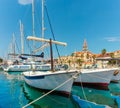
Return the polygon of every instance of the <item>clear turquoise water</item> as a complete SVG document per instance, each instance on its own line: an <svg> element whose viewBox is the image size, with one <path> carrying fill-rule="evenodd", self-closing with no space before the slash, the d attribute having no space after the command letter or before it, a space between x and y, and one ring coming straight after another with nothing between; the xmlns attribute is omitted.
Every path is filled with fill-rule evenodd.
<svg viewBox="0 0 120 108"><path fill-rule="evenodd" d="M87 101L93 102L100 105L107 105L113 108L120 108L119 105L120 97L119 99L120 91L120 82L115 84L110 84L109 88L111 89L108 91L92 89L93 88L83 88L75 86L72 89L72 93L71 97L70 98L62 97L64 96L53 95L49 95L38 101L26 108L81 108L79 107L83 108L81 104L81 107L72 97L72 95L74 95L79 97L84 100L89 100ZM45 93L31 87L30 87L26 84L25 83L22 76L21 77L21 73L15 72L17 73L8 73L1 71L0 72L0 108L21 108L30 102L41 96ZM90 107L85 107L88 108L92 108ZM95 107L97 108L97 106Z"/></svg>

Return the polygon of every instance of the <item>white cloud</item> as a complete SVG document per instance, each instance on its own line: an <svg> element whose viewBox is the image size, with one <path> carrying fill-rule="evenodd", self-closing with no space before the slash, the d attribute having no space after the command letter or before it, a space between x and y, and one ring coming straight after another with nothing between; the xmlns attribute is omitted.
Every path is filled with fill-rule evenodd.
<svg viewBox="0 0 120 108"><path fill-rule="evenodd" d="M108 37L104 38L104 39L110 42L113 42L120 41L120 37Z"/></svg>
<svg viewBox="0 0 120 108"><path fill-rule="evenodd" d="M32 2L32 0L18 0L18 3L22 5L25 5L33 3Z"/></svg>

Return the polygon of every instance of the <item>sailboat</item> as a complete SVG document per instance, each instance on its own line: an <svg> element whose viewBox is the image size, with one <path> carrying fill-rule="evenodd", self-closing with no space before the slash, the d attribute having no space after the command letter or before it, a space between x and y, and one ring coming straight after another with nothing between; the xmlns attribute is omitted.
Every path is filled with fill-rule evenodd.
<svg viewBox="0 0 120 108"><path fill-rule="evenodd" d="M43 52L39 55L33 54L24 54L24 40L23 42L24 36L24 29L23 31L24 27L23 25L20 20L20 26L21 42L21 54L17 54L17 62L13 63L12 63L9 65L5 67L4 65L3 69L4 71L9 72L20 72L34 70L39 71L37 70L41 71L40 70L44 71L51 70L51 66L50 64L42 63L44 62L40 63L42 62L35 62L37 61L33 60L33 56L35 59L35 56L38 60L38 58L42 58L44 57L44 53ZM32 28L33 36L35 36L34 25L34 0L32 0L32 26L33 26ZM35 43L33 43L33 47L35 48ZM36 51L39 49L34 49L36 53ZM26 57L30 56L29 57L29 58ZM30 57L31 55L31 59ZM22 62L19 62L20 61Z"/></svg>
<svg viewBox="0 0 120 108"><path fill-rule="evenodd" d="M40 38L30 36L29 35L27 39L32 40L38 41L47 42L50 44L51 60L51 71L43 72L45 71L31 71L23 72L25 82L29 85L36 88L43 90L48 90L46 91L52 90L57 93L61 94L65 96L69 96L71 92L72 85L74 81L74 79L78 77L80 73L80 71L76 70L61 70L55 71L54 68L53 59L52 48L52 44L66 45L66 43L56 41Z"/></svg>
<svg viewBox="0 0 120 108"><path fill-rule="evenodd" d="M55 70L53 62L53 57L52 44L54 44L66 46L67 44L63 42L55 41L51 39L44 39L44 13L43 15L44 9L44 0L42 0L42 38L41 38L30 36L27 37L28 40L40 41L41 42L48 43L50 48L51 67L51 70L49 71L43 72L45 71L29 71L23 72L24 79L27 84L32 87L40 89L45 91L49 91L63 95L68 97L69 96L70 96L72 85L74 80L80 73L79 71L75 70Z"/></svg>
<svg viewBox="0 0 120 108"><path fill-rule="evenodd" d="M32 56L39 58L37 57L42 58L44 57L44 53L42 53L39 55L28 54L24 54L24 48L23 35L24 37L23 30L23 25L20 20L20 24L21 38L21 46L22 50L21 54L15 54L15 45L14 33L13 36L14 41L12 43L13 45L12 46L14 49L13 51L14 53L8 54L10 55L14 58L11 63L6 66L3 66L3 70L7 72L18 72L29 71L33 69L38 70L42 70L47 71L45 70L50 70L50 64L43 65L43 63L41 64L40 62L36 62L31 59L33 58L28 58L23 56L25 55L26 56L30 56L34 57Z"/></svg>

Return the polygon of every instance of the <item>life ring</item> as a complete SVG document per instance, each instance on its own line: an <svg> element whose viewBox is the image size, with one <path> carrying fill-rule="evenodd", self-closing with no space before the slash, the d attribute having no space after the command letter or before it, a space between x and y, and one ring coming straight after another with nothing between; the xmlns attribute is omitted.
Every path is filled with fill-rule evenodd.
<svg viewBox="0 0 120 108"><path fill-rule="evenodd" d="M118 69L117 71L116 69L113 74L115 76L119 73Z"/></svg>

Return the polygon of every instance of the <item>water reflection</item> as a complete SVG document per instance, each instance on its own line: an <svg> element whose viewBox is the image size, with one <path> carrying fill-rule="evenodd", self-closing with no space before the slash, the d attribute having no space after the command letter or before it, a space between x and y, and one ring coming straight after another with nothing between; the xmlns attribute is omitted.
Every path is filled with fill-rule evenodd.
<svg viewBox="0 0 120 108"><path fill-rule="evenodd" d="M23 80L19 80L21 79L15 75L14 74L1 71L0 72L0 108L23 108L21 107L27 103L28 103L28 102L25 98L23 94L23 85L22 87L23 83Z"/></svg>
<svg viewBox="0 0 120 108"><path fill-rule="evenodd" d="M33 106L37 108L37 107L42 108L79 108L75 102L74 104L74 102L71 98L67 98L62 96L54 95L48 94L50 95L48 95L40 100L34 103ZM33 88L29 86L25 83L24 84L24 89L23 89L25 96L29 101L30 102L45 94L45 93L37 89Z"/></svg>
<svg viewBox="0 0 120 108"><path fill-rule="evenodd" d="M113 95L120 96L120 81L117 83L110 83L109 87L110 91Z"/></svg>

